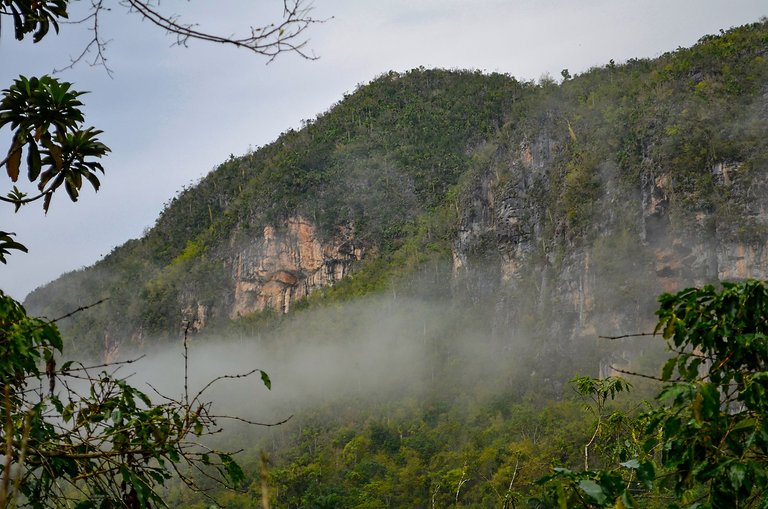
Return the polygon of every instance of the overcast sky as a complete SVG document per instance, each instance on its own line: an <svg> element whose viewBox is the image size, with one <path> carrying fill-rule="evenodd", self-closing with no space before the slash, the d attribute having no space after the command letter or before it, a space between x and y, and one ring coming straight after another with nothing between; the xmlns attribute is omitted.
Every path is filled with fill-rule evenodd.
<svg viewBox="0 0 768 509"><path fill-rule="evenodd" d="M334 19L308 29L309 48L321 58L311 62L286 53L270 64L242 50L192 41L188 48L171 47L173 39L127 11L114 0L102 21L101 32L110 42L107 54L114 76L82 64L60 76L75 83L75 88L92 92L84 97L87 123L104 130L103 139L114 151L104 162L106 170L100 193L85 188L80 201L72 205L63 191L55 197L47 218L37 202L14 214L10 206L3 211L0 229L15 232L30 254L14 253L0 270L0 288L18 299L64 272L90 265L128 239L140 237L178 190L194 182L232 154L239 155L272 141L282 132L326 110L356 86L390 70L404 71L418 66L475 69L503 72L522 80L535 80L546 74L558 78L563 67L575 74L613 59L618 63L634 57L654 57L675 48L694 44L702 35L754 21L768 14L765 0L314 0L314 17ZM0 87L6 88L17 75L41 75L68 63L70 57L80 52L90 35L83 26L63 26L61 36L49 36L40 45L14 42L9 20L4 18L0 35ZM279 19L281 0L166 0L159 4L164 11L198 23L201 29L231 34ZM0 133L0 153L8 149L7 129ZM7 181L0 189L4 195L10 187ZM91 2L75 2L80 9Z"/></svg>

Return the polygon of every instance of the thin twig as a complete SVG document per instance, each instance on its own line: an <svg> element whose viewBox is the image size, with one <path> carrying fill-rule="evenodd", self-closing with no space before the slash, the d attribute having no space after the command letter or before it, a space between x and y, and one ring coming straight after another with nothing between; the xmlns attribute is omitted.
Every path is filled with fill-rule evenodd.
<svg viewBox="0 0 768 509"><path fill-rule="evenodd" d="M6 418L5 426L6 428L6 442L4 467L2 479L2 487L0 493L0 507L5 507L9 495L10 479L10 473L13 456L13 426L11 402L10 389L10 384L4 385L4 398Z"/></svg>
<svg viewBox="0 0 768 509"><path fill-rule="evenodd" d="M179 16L174 15L168 16L161 13L148 2L144 0L124 0L123 4L153 24L177 37L175 45L186 46L190 39L230 45L248 50L267 57L269 63L279 54L285 52L296 52L303 58L310 60L316 60L316 56L308 54L304 50L307 40L294 42L310 25L327 21L310 17L311 5L304 7L304 0L284 0L284 18L282 22L255 28L251 27L250 34L242 37L229 36L225 37L196 30L196 24L182 23Z"/></svg>
<svg viewBox="0 0 768 509"><path fill-rule="evenodd" d="M257 372L262 371L259 369L254 369L250 371L245 373L232 375L221 375L209 381L194 397L191 401L194 402L198 401L203 394L213 385L218 382L222 380L229 379L236 379L245 378Z"/></svg>
<svg viewBox="0 0 768 509"><path fill-rule="evenodd" d="M235 416L221 415L210 415L209 417L213 419L224 419L237 421L242 422L246 424L265 427L272 427L281 425L286 423L292 419L293 415L290 416L280 421L272 423L264 423L258 422Z"/></svg>
<svg viewBox="0 0 768 509"><path fill-rule="evenodd" d="M110 78L113 77L113 71L107 64L106 51L107 45L112 41L102 39L99 33L99 15L104 11L111 10L103 5L103 0L91 0L91 12L83 18L73 21L68 21L62 22L68 24L82 24L90 20L92 25L88 30L93 34L90 40L85 47L77 57L70 57L70 64L64 67L54 69L52 73L56 74L72 68L82 61L95 48L95 54L93 59L88 64L93 67L102 66Z"/></svg>
<svg viewBox="0 0 768 509"><path fill-rule="evenodd" d="M78 307L78 308L64 315L49 321L49 323L56 323L62 320L70 317L78 313L89 309L101 304L110 299L107 297L100 300L94 303L87 305Z"/></svg>
<svg viewBox="0 0 768 509"><path fill-rule="evenodd" d="M625 370L618 368L613 365L609 365L610 368L615 371L624 374L653 380L666 383L675 382L680 381L680 379L669 380L665 380L659 377L654 376Z"/></svg>
<svg viewBox="0 0 768 509"><path fill-rule="evenodd" d="M190 321L187 321L184 328L183 343L184 374L184 402L187 408L189 408L189 400L188 377L188 334L190 325Z"/></svg>
<svg viewBox="0 0 768 509"><path fill-rule="evenodd" d="M599 335L598 338L602 339L615 340L635 337L654 336L658 335L655 333L651 333L646 332L642 333L637 333L627 334L615 336L607 336Z"/></svg>

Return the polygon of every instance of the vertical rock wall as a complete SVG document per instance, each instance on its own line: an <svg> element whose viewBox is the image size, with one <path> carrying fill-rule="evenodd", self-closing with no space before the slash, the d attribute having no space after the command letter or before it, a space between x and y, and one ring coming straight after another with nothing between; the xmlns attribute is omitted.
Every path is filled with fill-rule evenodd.
<svg viewBox="0 0 768 509"><path fill-rule="evenodd" d="M521 143L513 153L499 152L486 170L478 174L464 205L459 231L453 246L454 276L472 281L488 280L487 273L494 273L492 293L503 303L499 329L511 335L526 313L535 308L547 336L566 343L574 338L634 331L652 321L656 294L717 281L768 277L768 238L758 232L768 231L767 197L755 193L767 185L765 176L752 177L747 186L738 162L721 162L708 169L723 201L716 210L689 212L683 226L674 202L683 198L672 187L671 169L645 161L638 181L632 190L618 183L614 162L601 162L600 197L586 233L576 236L569 232L554 182L564 177L562 161L557 161L563 144L544 134ZM732 219L722 214L729 206L735 210ZM742 235L745 228L759 233Z"/></svg>
<svg viewBox="0 0 768 509"><path fill-rule="evenodd" d="M285 314L290 310L292 303L308 295L313 291L333 284L347 275L353 263L362 259L363 249L355 243L353 228L349 227L339 229L331 241L321 242L316 226L302 217L291 217L279 228L269 226L265 227L261 236L253 240L237 252L232 263L234 286L234 298L229 314L231 318L271 309Z"/></svg>

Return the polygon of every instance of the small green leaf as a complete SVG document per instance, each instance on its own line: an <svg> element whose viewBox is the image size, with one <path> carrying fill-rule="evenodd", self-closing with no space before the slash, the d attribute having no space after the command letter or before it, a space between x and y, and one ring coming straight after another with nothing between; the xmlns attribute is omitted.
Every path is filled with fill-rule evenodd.
<svg viewBox="0 0 768 509"><path fill-rule="evenodd" d="M664 330L662 335L665 339L669 339L670 338L674 335L675 329L675 319L674 315L670 317Z"/></svg>
<svg viewBox="0 0 768 509"><path fill-rule="evenodd" d="M65 180L65 188L72 202L76 202L78 200L79 192L77 187L73 180L69 178Z"/></svg>
<svg viewBox="0 0 768 509"><path fill-rule="evenodd" d="M654 465L650 460L641 462L637 471L638 480L644 483L649 490L653 488L653 484L656 478L655 469Z"/></svg>
<svg viewBox="0 0 768 509"><path fill-rule="evenodd" d="M224 454L219 454L219 457L226 472L226 475L230 481L233 485L237 485L245 479L245 475L240 466L232 459L230 455Z"/></svg>
<svg viewBox="0 0 768 509"><path fill-rule="evenodd" d="M661 379L665 381L670 380L672 374L677 360L674 356L665 363L662 370Z"/></svg>
<svg viewBox="0 0 768 509"><path fill-rule="evenodd" d="M631 469L637 469L640 465L640 461L636 459L632 459L625 462L620 463L621 466Z"/></svg>
<svg viewBox="0 0 768 509"><path fill-rule="evenodd" d="M268 375L265 371L259 369L260 373L261 379L263 383L267 388L267 389L271 390L272 383Z"/></svg>
<svg viewBox="0 0 768 509"><path fill-rule="evenodd" d="M74 414L74 407L72 403L71 403L64 407L64 408L62 412L62 418L65 422L69 422L73 416Z"/></svg>
<svg viewBox="0 0 768 509"><path fill-rule="evenodd" d="M730 468L728 474L729 479L734 490L738 491L743 484L746 476L746 467L741 464L733 464Z"/></svg>
<svg viewBox="0 0 768 509"><path fill-rule="evenodd" d="M636 507L635 502L631 495L628 491L624 491L620 498L621 504L626 508L632 508ZM616 509L620 507L617 501Z"/></svg>
<svg viewBox="0 0 768 509"><path fill-rule="evenodd" d="M27 167L28 165L28 178L30 182L34 182L40 174L42 166L40 153L37 145L31 135L28 140Z"/></svg>
<svg viewBox="0 0 768 509"><path fill-rule="evenodd" d="M756 420L753 418L748 418L740 421L735 425L731 429L731 431L737 431L754 428L756 425Z"/></svg>
<svg viewBox="0 0 768 509"><path fill-rule="evenodd" d="M43 208L45 212L47 212L50 206L51 199L53 195L53 192L47 192L45 195L44 199Z"/></svg>

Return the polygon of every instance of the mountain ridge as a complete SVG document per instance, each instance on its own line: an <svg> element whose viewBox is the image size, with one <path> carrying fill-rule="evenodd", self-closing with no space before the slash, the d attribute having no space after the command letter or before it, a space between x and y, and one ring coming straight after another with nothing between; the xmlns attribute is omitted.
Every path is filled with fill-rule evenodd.
<svg viewBox="0 0 768 509"><path fill-rule="evenodd" d="M89 269L73 272L31 293L25 302L32 312L49 316L109 296L108 305L83 313L64 329L80 351L109 356L125 345L176 337L183 322L197 329L224 327L308 306L389 288L419 291L407 282L430 264L448 267L434 271L433 284L471 302L483 302L497 310L489 326L503 343L525 328L547 337L546 348L562 356L599 323L608 324L608 332L634 329L651 308L657 292L726 278L768 275L768 261L763 253L768 223L765 203L768 101L768 26L763 22L704 37L692 48L593 69L561 82L522 83L506 75L423 69L383 75L349 95L298 131L290 130L270 144L244 156L232 158L172 200L144 238L127 242Z"/></svg>

